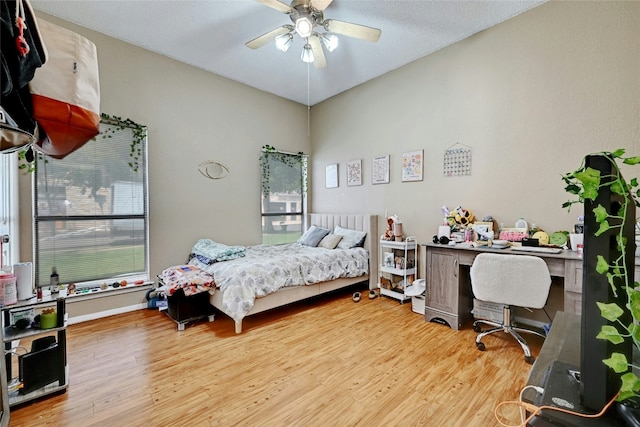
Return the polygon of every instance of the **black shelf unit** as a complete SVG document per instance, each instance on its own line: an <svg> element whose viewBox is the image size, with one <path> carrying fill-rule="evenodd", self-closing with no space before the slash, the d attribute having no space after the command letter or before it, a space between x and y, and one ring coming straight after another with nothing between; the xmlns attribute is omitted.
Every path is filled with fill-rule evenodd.
<svg viewBox="0 0 640 427"><path fill-rule="evenodd" d="M12 357L18 357L22 359L23 369L22 376L26 379L23 390L16 390L8 393L9 401L9 406L14 406L49 395L66 391L69 381L69 373L66 349L66 330L67 326L66 303L65 298L56 298L46 297L41 300L34 298L14 304L1 307L2 317L2 328L5 353L5 363L6 377L8 382L21 375L20 371L14 374L12 366ZM17 310L33 308L38 311L55 306L57 317L56 327L45 329L30 327L20 330L11 324L11 313ZM45 341L50 337L51 345L41 349L32 348L28 353L18 356L12 350L12 341L36 337L38 337Z"/></svg>

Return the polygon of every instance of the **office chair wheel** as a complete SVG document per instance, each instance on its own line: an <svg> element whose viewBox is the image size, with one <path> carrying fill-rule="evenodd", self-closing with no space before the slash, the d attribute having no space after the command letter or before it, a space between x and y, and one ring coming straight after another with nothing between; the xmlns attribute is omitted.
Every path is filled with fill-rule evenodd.
<svg viewBox="0 0 640 427"><path fill-rule="evenodd" d="M485 351L486 347L485 347L484 343L480 342L476 342L476 347L477 345L478 350L483 351Z"/></svg>
<svg viewBox="0 0 640 427"><path fill-rule="evenodd" d="M472 327L474 331L475 332L479 332L477 333L481 332L481 327L478 325L474 323Z"/></svg>
<svg viewBox="0 0 640 427"><path fill-rule="evenodd" d="M536 359L532 356L524 356L525 362L529 364L533 364L535 360Z"/></svg>

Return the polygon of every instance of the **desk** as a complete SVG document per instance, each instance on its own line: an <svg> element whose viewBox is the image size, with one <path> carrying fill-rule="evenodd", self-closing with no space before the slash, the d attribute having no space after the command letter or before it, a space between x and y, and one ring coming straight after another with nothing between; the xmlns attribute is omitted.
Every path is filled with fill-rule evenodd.
<svg viewBox="0 0 640 427"><path fill-rule="evenodd" d="M421 245L426 249L425 271L426 276L425 320L442 322L457 330L472 317L471 312L473 299L468 271L478 253L487 252L501 254L531 255L540 257L545 261L552 277L560 278L563 284L563 312L581 314L582 270L582 258L572 251L563 251L557 254L547 253L513 251L509 249L494 249L487 247L469 247L460 245L452 246L429 243ZM640 277L640 258L636 257L635 262L636 266L635 271L636 277Z"/></svg>

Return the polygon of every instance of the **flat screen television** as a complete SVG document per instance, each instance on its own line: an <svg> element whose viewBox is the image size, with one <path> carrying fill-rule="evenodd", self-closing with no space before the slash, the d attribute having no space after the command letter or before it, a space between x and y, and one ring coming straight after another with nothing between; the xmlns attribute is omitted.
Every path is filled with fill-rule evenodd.
<svg viewBox="0 0 640 427"><path fill-rule="evenodd" d="M579 366L570 366L565 363L556 361L549 367L543 386L544 392L538 404L543 405L560 406L557 402L567 402L575 412L590 413L599 413L603 408L616 394L620 388L620 376L602 362L615 351L624 354L628 361L632 360L632 346L629 340L617 345L605 340L596 338L603 325L609 322L602 317L596 302L616 303L623 308L627 302L627 296L621 286L615 286L619 291L615 294L606 276L595 271L599 255L610 265L622 256L626 260L632 285L634 280L635 236L635 206L633 202L626 206L626 223L622 225L622 229L615 227L596 236L600 226L593 212L594 208L601 205L611 214L615 215L621 212L623 197L610 190L609 185L600 189L598 197L594 200L584 200L584 242L582 288L580 359ZM537 426L617 426L620 421L611 407L607 419L586 419L557 412L543 410L538 420L530 425ZM601 183L612 182L617 173L617 169L610 159L604 155L592 155L585 158L585 166L600 171ZM626 239L628 248L625 254L621 254L617 248L616 235L621 232ZM609 218L609 224L616 226L621 226L621 218L616 224L614 219ZM626 324L630 324L630 317L619 319ZM570 374L577 370L577 375Z"/></svg>
<svg viewBox="0 0 640 427"><path fill-rule="evenodd" d="M626 223L622 225L622 234L626 238L629 250L623 255L617 249L616 235L620 232L620 228L614 228L599 235L595 235L600 226L596 221L593 209L601 205L611 214L615 215L621 210L622 196L613 193L608 186L601 188L596 200L585 200L584 208L585 215L584 240L581 333L580 389L583 407L598 412L616 394L620 387L620 376L601 361L608 358L613 351L624 354L628 361L632 361L632 345L629 339L617 345L605 340L595 338L603 326L609 322L602 317L596 302L616 303L623 308L627 302L626 292L622 291L615 295L605 276L595 270L598 255L602 255L609 265L621 256L625 258L631 285L634 281L635 227L635 206L633 202L628 204L626 210ZM592 155L585 158L585 166L599 171L601 175L601 183L612 181L618 170L607 157L602 155ZM625 324L630 324L631 317L619 319ZM613 225L614 221L610 218L609 222ZM623 286L616 286L620 291ZM621 221L614 225L621 225Z"/></svg>

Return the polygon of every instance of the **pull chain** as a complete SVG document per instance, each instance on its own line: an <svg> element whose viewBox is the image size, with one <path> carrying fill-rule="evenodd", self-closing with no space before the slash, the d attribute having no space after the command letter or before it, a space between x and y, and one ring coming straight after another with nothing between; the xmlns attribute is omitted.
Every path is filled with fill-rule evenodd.
<svg viewBox="0 0 640 427"><path fill-rule="evenodd" d="M310 63L307 63L307 113L308 135L306 136L310 136Z"/></svg>

